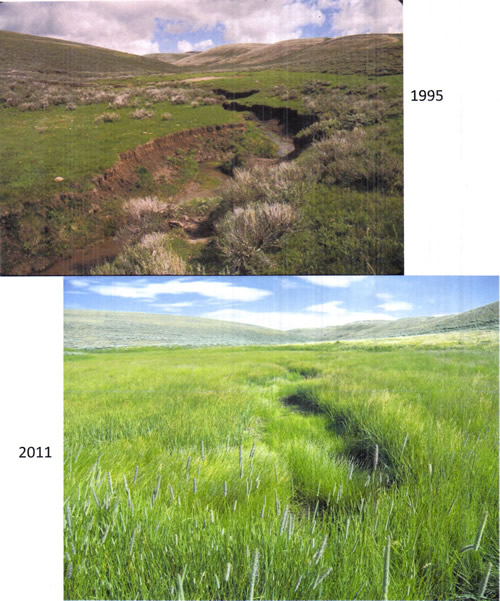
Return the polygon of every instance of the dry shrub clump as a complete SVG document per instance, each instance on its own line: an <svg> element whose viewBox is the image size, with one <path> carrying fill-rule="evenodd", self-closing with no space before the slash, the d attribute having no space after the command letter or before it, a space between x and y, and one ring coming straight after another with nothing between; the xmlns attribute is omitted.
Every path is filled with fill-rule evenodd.
<svg viewBox="0 0 500 601"><path fill-rule="evenodd" d="M184 261L173 252L164 248L162 244L166 241L158 238L157 243L153 244L149 239L145 245L141 243L128 248L124 251L111 263L106 263L93 269L92 275L181 275L186 273L186 265Z"/></svg>
<svg viewBox="0 0 500 601"><path fill-rule="evenodd" d="M164 112L161 116L161 118L164 122L165 121L172 119L172 114L168 112Z"/></svg>
<svg viewBox="0 0 500 601"><path fill-rule="evenodd" d="M272 203L261 203L243 208L239 207L228 213L216 224L217 242L219 249L230 263L233 271L239 274L249 274L258 272L259 268L272 266L272 261L266 253L280 247L280 241L284 235L291 231L296 220L296 211L291 205L276 202Z"/></svg>
<svg viewBox="0 0 500 601"><path fill-rule="evenodd" d="M95 118L95 122L113 122L117 121L121 118L120 117L117 113L111 112L105 112Z"/></svg>
<svg viewBox="0 0 500 601"><path fill-rule="evenodd" d="M144 108L139 108L134 111L130 113L130 117L134 119L148 119L154 117L155 115L154 111L151 111Z"/></svg>
<svg viewBox="0 0 500 601"><path fill-rule="evenodd" d="M335 184L366 191L375 190L401 192L403 184L403 169L402 158L388 151L377 139L380 132L373 130L368 133L362 129L357 128L351 131L337 131L325 139L316 143L308 161L308 168L316 171L318 180L328 184Z"/></svg>
<svg viewBox="0 0 500 601"><path fill-rule="evenodd" d="M172 104L177 105L186 104L189 100L188 96L184 93L179 93L174 96L171 99Z"/></svg>
<svg viewBox="0 0 500 601"><path fill-rule="evenodd" d="M133 199L127 202L124 207L124 224L120 229L117 235L117 239L121 242L127 245L136 243L149 234L168 231L169 227L168 221L172 216L172 210L171 206L154 196Z"/></svg>
<svg viewBox="0 0 500 601"><path fill-rule="evenodd" d="M242 206L256 202L264 202L273 203L278 202L296 205L301 203L308 186L306 174L300 165L290 162L284 162L271 167L265 166L256 166L248 170L235 169L235 177L223 192L222 197L222 205L227 209Z"/></svg>

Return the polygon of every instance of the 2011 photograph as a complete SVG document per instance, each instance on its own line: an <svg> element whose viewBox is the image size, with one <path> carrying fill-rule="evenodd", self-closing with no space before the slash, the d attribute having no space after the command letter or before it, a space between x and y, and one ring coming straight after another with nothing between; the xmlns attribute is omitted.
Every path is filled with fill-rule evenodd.
<svg viewBox="0 0 500 601"><path fill-rule="evenodd" d="M113 277L65 278L64 517L64 599L77 599L370 599L498 599L498 277L233 277Z"/></svg>

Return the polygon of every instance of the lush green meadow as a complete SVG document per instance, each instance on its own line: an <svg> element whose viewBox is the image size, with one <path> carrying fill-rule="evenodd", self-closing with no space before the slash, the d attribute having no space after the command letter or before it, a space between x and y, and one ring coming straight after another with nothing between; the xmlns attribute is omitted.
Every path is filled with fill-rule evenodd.
<svg viewBox="0 0 500 601"><path fill-rule="evenodd" d="M498 578L498 343L497 336L473 333L419 337L385 345L379 341L271 347L170 349L154 348L69 352L65 358L65 599L496 599Z"/></svg>

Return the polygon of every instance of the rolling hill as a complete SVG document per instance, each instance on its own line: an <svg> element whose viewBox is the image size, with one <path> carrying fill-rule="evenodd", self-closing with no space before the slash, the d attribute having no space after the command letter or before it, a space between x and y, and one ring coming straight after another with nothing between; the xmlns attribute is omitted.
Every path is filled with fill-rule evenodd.
<svg viewBox="0 0 500 601"><path fill-rule="evenodd" d="M88 348L102 348L130 346L224 346L273 345L312 342L407 336L474 330L497 330L499 325L499 304L497 302L459 314L440 317L423 317L407 318L391 321L366 321L319 329L299 329L283 331L237 323L185 316L97 311L65 310L65 347L77 349Z"/></svg>
<svg viewBox="0 0 500 601"><path fill-rule="evenodd" d="M280 331L243 324L207 319L168 315L116 312L73 310L66 310L64 319L65 329L65 348L101 348L131 346L224 346L284 344L295 341L295 337Z"/></svg>
<svg viewBox="0 0 500 601"><path fill-rule="evenodd" d="M167 60L186 70L223 71L234 69L248 70L269 69L286 69L294 71L321 71L341 74L360 73L371 75L401 74L403 70L402 53L403 43L401 34L362 34L337 38L309 38L288 40L271 44L231 44L218 46L206 51L193 54L179 54L177 58L171 54L148 56L162 60Z"/></svg>
<svg viewBox="0 0 500 601"><path fill-rule="evenodd" d="M372 338L382 338L431 334L469 330L490 329L498 329L499 323L499 303L495 302L463 313L439 317L424 317L404 318L392 321L367 321L355 322L341 326L327 327L320 330L303 329L289 330L288 334L300 337L305 337L310 341L346 340Z"/></svg>
<svg viewBox="0 0 500 601"><path fill-rule="evenodd" d="M93 77L105 75L134 75L179 72L179 68L167 63L150 58L83 44L57 39L17 33L6 31L0 31L0 74L11 74L15 72L40 74L61 76L68 75L80 77Z"/></svg>

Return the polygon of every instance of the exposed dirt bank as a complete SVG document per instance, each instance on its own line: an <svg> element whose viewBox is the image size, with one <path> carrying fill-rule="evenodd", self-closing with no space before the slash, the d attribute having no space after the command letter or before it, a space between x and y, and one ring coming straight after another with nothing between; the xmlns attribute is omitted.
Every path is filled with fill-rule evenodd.
<svg viewBox="0 0 500 601"><path fill-rule="evenodd" d="M183 131L152 140L120 155L114 166L92 179L93 190L86 194L84 201L96 218L105 213L106 204L113 198L123 198L149 194L141 190L139 170L146 170L156 184L167 184L175 178L176 168L168 161L183 151L192 153L192 157L200 164L224 159L230 150L236 136L242 133L247 127L244 122L224 125L210 126ZM92 242L84 248L75 249L71 258L57 258L39 257L28 262L20 256L10 271L17 274L74 275L85 273L92 267L104 261L114 258L122 249L110 238ZM194 185L189 189L181 190L179 201L184 201L196 197L201 190ZM53 201L60 206L78 200L74 194L62 194ZM201 237L198 232L201 226L196 226L195 237ZM217 179L225 179L222 174Z"/></svg>
<svg viewBox="0 0 500 601"><path fill-rule="evenodd" d="M147 169L152 175L156 182L160 182L162 177L167 182L173 175L176 169L169 167L167 158L175 156L181 150L194 152L194 159L199 162L222 158L229 149L232 141L230 134L244 131L246 125L242 123L235 123L218 126L210 126L183 131L152 140L120 155L117 163L101 175L94 178L93 183L95 187L93 194L98 198L102 198L112 194L126 194L131 192L136 186L138 178L137 171L141 167Z"/></svg>
<svg viewBox="0 0 500 601"><path fill-rule="evenodd" d="M92 179L93 189L85 195L87 204L98 221L111 199L121 199L148 195L148 191L141 184L140 173L147 173L155 185L163 186L175 180L177 172L173 158L189 152L191 157L198 162L200 168L210 162L224 160L231 150L235 137L241 134L247 127L245 123L238 123L198 128L167 135L150 141L120 155L115 165ZM278 159L250 159L249 166L255 162L275 162L292 158L300 152L291 136L316 120L313 116L301 115L296 110L256 105L249 107L233 102L223 104L227 110L252 111L264 132L278 147ZM70 258L37 258L36 263L23 262L22 272L49 275L75 275L88 273L92 267L117 256L123 248L112 238L91 241L85 248L75 249ZM182 228L191 242L196 243L206 242L212 233L207 217L187 217L183 215L171 226ZM171 200L174 204L179 205L192 199L212 196L213 192L193 181L189 181ZM216 188L223 184L224 175L208 172L212 180L211 188ZM62 194L57 200L58 204L74 201L69 195ZM208 171L214 171L212 165ZM14 273L21 273L14 268Z"/></svg>

